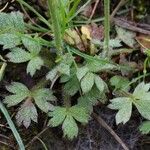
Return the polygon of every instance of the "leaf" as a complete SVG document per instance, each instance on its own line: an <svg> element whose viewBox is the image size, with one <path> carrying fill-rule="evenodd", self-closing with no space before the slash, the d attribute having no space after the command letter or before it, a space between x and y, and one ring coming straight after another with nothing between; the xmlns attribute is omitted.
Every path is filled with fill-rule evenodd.
<svg viewBox="0 0 150 150"><path fill-rule="evenodd" d="M44 64L44 61L40 58L42 57L36 57L32 58L29 62L27 66L27 73L30 73L31 77L32 76L35 74L36 70L40 70L41 68Z"/></svg>
<svg viewBox="0 0 150 150"><path fill-rule="evenodd" d="M0 32L9 33L19 32L23 33L25 29L25 25L23 19L23 14L19 12L12 12L7 14L2 12L0 14Z"/></svg>
<svg viewBox="0 0 150 150"><path fill-rule="evenodd" d="M128 44L128 46L133 48L136 42L135 39L136 35L137 34L133 32L122 28L117 26L116 25L116 29L119 39L121 39L127 46Z"/></svg>
<svg viewBox="0 0 150 150"><path fill-rule="evenodd" d="M54 68L50 71L48 73L46 76L47 81L48 79L52 82L55 78L58 72L57 68L56 67Z"/></svg>
<svg viewBox="0 0 150 150"><path fill-rule="evenodd" d="M140 82L142 83L138 84L133 93L133 95L136 99L141 100L149 100L150 102L150 92L148 92L150 88L150 84L145 84L144 82Z"/></svg>
<svg viewBox="0 0 150 150"><path fill-rule="evenodd" d="M67 115L66 118L63 123L62 127L64 134L64 136L66 136L70 139L72 140L75 136L76 138L78 134L78 127L75 121L71 115Z"/></svg>
<svg viewBox="0 0 150 150"><path fill-rule="evenodd" d="M86 66L85 66L82 67L77 69L77 73L76 74L79 81L86 75L87 72L88 74L89 70Z"/></svg>
<svg viewBox="0 0 150 150"><path fill-rule="evenodd" d="M16 63L21 63L29 61L31 58L31 57L30 53L29 53L23 49L21 48L13 48L15 49L11 49L13 50L6 55L9 59L11 62Z"/></svg>
<svg viewBox="0 0 150 150"><path fill-rule="evenodd" d="M83 35L85 35L86 38L90 40L91 40L91 35L90 31L91 33L89 26L85 25L81 27L81 31Z"/></svg>
<svg viewBox="0 0 150 150"><path fill-rule="evenodd" d="M62 64L58 65L57 69L59 73L60 72L62 74L64 74L70 76L70 66L67 64L61 63Z"/></svg>
<svg viewBox="0 0 150 150"><path fill-rule="evenodd" d="M55 107L54 111L50 112L49 115L51 117L52 117L50 120L48 124L52 126L53 127L57 127L57 126L62 124L65 118L67 113L66 114L67 111L65 107L57 107L59 106Z"/></svg>
<svg viewBox="0 0 150 150"><path fill-rule="evenodd" d="M28 51L31 51L29 52L37 56L41 50L41 46L39 41L36 40L30 36L26 35L28 36L23 36L22 39L22 41L25 47Z"/></svg>
<svg viewBox="0 0 150 150"><path fill-rule="evenodd" d="M3 49L5 49L3 50L13 48L19 45L20 45L21 41L20 37L15 34L7 33L3 34L0 34L0 45L3 45Z"/></svg>
<svg viewBox="0 0 150 150"><path fill-rule="evenodd" d="M48 102L51 101L55 101L56 99L55 95L54 97L52 91L48 90L50 89L42 88L44 89L39 89L34 91L33 94L32 94L35 100L36 105L42 110L42 111L47 113L49 111L54 109L54 106L50 103Z"/></svg>
<svg viewBox="0 0 150 150"><path fill-rule="evenodd" d="M97 104L98 102L99 101L103 103L107 100L103 97L103 94L105 93L100 93L98 89L97 89L95 85L89 92L78 98L78 104L80 107L84 107L85 108L90 112L92 112L93 108L93 106Z"/></svg>
<svg viewBox="0 0 150 150"><path fill-rule="evenodd" d="M76 105L74 106L72 106L69 111L70 111L73 117L78 121L82 123L88 123L89 118L89 114L87 110L83 107Z"/></svg>
<svg viewBox="0 0 150 150"><path fill-rule="evenodd" d="M117 76L113 76L110 80L110 84L115 87L115 90L120 90L125 88L123 87L125 87L129 84L129 80L126 78L121 76L115 75ZM126 90L129 90L130 87L127 87Z"/></svg>
<svg viewBox="0 0 150 150"><path fill-rule="evenodd" d="M150 121L145 121L140 127L140 132L141 130L142 134L149 134L150 132Z"/></svg>
<svg viewBox="0 0 150 150"><path fill-rule="evenodd" d="M33 103L32 103L30 99L26 100L25 102L21 107L18 112L16 116L17 122L19 126L23 124L27 129L30 125L32 120L33 121L37 123L37 116L38 116L36 108Z"/></svg>
<svg viewBox="0 0 150 150"><path fill-rule="evenodd" d="M68 80L70 81L66 81L68 82L64 85L64 90L68 95L72 96L76 94L79 90L80 88L80 84L75 74L74 76L73 76Z"/></svg>
<svg viewBox="0 0 150 150"><path fill-rule="evenodd" d="M94 78L96 86L99 90L101 92L103 92L105 89L105 84L103 80L97 75L95 75L95 80Z"/></svg>
<svg viewBox="0 0 150 150"><path fill-rule="evenodd" d="M141 115L145 118L149 120L150 120L150 99L149 101L147 100L142 99L144 100L138 100L134 101L134 104L138 110Z"/></svg>
<svg viewBox="0 0 150 150"><path fill-rule="evenodd" d="M110 63L109 65L109 63L101 62L100 62L96 60L86 60L87 62L86 67L92 72L96 73L101 71L112 70L116 70L117 69L116 66Z"/></svg>
<svg viewBox="0 0 150 150"><path fill-rule="evenodd" d="M116 115L116 122L117 124L122 123L124 124L129 121L130 117L131 117L132 109L132 100L130 98L124 97L118 97L120 98L116 98L111 100L111 104L110 104L107 106L111 109L119 110Z"/></svg>
<svg viewBox="0 0 150 150"><path fill-rule="evenodd" d="M89 72L90 73L87 73L81 81L81 88L83 92L84 93L85 93L89 92L92 88L94 84L94 74Z"/></svg>
<svg viewBox="0 0 150 150"><path fill-rule="evenodd" d="M19 103L25 99L25 98L30 97L30 92L25 85L24 85L20 83L15 82L13 83L12 84L12 85L6 87L6 88L9 92L13 93L13 95L7 96L5 97L4 101L7 105L8 107L17 105Z"/></svg>
<svg viewBox="0 0 150 150"><path fill-rule="evenodd" d="M84 108L77 105L71 107L70 108L60 107L55 107L54 111L49 113L49 116L52 117L49 122L49 126L50 125L54 127L58 126L58 125L62 124L62 128L64 133L64 136L66 136L70 139L72 140L75 137L77 137L78 131L78 127L76 122L75 119L80 122L83 123L87 123L89 118L89 116L88 111Z"/></svg>

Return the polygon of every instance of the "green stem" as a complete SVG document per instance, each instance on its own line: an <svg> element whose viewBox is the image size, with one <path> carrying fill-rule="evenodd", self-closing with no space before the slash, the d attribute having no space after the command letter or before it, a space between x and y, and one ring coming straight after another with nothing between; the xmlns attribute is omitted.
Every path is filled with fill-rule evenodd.
<svg viewBox="0 0 150 150"><path fill-rule="evenodd" d="M104 13L105 17L104 22L105 33L104 46L103 56L106 57L108 57L109 52L109 48L110 34L110 0L104 0Z"/></svg>
<svg viewBox="0 0 150 150"><path fill-rule="evenodd" d="M57 49L57 56L60 57L63 55L63 44L62 40L61 27L59 13L59 9L58 11L59 7L58 2L57 0L48 0L48 4L49 12L50 14L53 27L54 36L55 40L55 44Z"/></svg>

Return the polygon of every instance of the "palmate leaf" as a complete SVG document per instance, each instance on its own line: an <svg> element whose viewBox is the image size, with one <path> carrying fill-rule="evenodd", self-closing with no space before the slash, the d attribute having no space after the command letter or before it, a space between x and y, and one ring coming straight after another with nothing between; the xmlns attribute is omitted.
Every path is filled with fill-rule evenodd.
<svg viewBox="0 0 150 150"><path fill-rule="evenodd" d="M54 106L50 103L48 102L51 101L55 101L56 99L55 95L54 97L52 91L48 90L50 89L43 88L41 89L35 90L32 94L32 95L35 100L36 105L44 112L46 112L46 113L51 110L51 112L54 108Z"/></svg>
<svg viewBox="0 0 150 150"><path fill-rule="evenodd" d="M132 110L132 105L134 104L138 110L141 115L146 119L150 120L150 94L149 90L150 88L150 84L146 84L143 82L138 85L137 86L134 91L133 94L129 94L128 93L129 97L122 97L116 98L111 100L111 104L107 106L112 109L116 109L119 110L116 116L116 120L117 124L122 122L125 123L130 119Z"/></svg>
<svg viewBox="0 0 150 150"><path fill-rule="evenodd" d="M24 103L20 108L18 112L17 113L16 117L18 125L21 126L23 124L27 129L30 125L32 120L33 121L37 123L37 118L38 116L36 108L30 99L27 99Z"/></svg>
<svg viewBox="0 0 150 150"><path fill-rule="evenodd" d="M0 45L3 45L3 49L8 49L13 48L21 44L21 39L19 35L20 33L24 33L25 31L25 27L23 19L23 15L19 12L12 12L7 14L2 12L0 14Z"/></svg>
<svg viewBox="0 0 150 150"><path fill-rule="evenodd" d="M0 32L6 33L10 33L11 31L11 33L18 32L24 32L25 30L25 25L23 19L23 14L19 12L3 13L2 11L0 14Z"/></svg>
<svg viewBox="0 0 150 150"><path fill-rule="evenodd" d="M13 48L7 55L7 56L11 62L18 63L28 62L29 61L28 65L27 66L27 73L28 73L32 76L34 75L36 71L42 69L40 68L44 65L44 61L43 60L39 55L41 48L40 44L39 44L38 40L33 40L35 39L29 36L25 36L21 38L23 39L22 40L24 45L27 49L28 51L25 50L21 48Z"/></svg>
<svg viewBox="0 0 150 150"><path fill-rule="evenodd" d="M19 36L15 34L11 33L3 33L5 34L0 34L0 45L3 45L3 49L5 49L3 50L13 48L21 44L21 40Z"/></svg>
<svg viewBox="0 0 150 150"><path fill-rule="evenodd" d="M111 109L117 109L119 110L117 114L116 115L116 123L118 124L123 122L125 124L128 120L129 122L129 120L131 116L132 110L132 100L130 98L124 97L120 97L122 98L116 98L112 100L111 99L111 104L107 106Z"/></svg>
<svg viewBox="0 0 150 150"><path fill-rule="evenodd" d="M14 82L13 81L12 85L6 87L6 88L9 92L13 93L13 95L7 96L5 97L4 102L5 103L6 103L8 107L17 105L17 104L21 102L26 98L29 96L30 96L30 92L27 87L20 83Z"/></svg>
<svg viewBox="0 0 150 150"><path fill-rule="evenodd" d="M66 136L70 139L74 139L72 138L77 137L78 133L78 128L77 124L75 120L79 121L81 123L87 123L89 119L89 115L87 110L84 108L76 105L69 108L61 107L55 107L54 111L49 113L49 116L52 117L49 122L49 125L53 126L54 127L55 127L62 124L62 128L64 133L64 136Z"/></svg>

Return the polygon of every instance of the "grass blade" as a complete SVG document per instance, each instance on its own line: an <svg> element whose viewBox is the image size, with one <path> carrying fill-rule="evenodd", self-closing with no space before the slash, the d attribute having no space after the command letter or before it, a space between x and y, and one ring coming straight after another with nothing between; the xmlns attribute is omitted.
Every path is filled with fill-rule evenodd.
<svg viewBox="0 0 150 150"><path fill-rule="evenodd" d="M17 144L18 142L19 148L21 150L25 150L25 148L21 138L18 132L15 127L14 123L12 121L10 116L8 112L2 103L1 101L0 103L0 109L4 115L6 119L8 124L9 124L9 126L11 129L13 133L15 138L16 138Z"/></svg>

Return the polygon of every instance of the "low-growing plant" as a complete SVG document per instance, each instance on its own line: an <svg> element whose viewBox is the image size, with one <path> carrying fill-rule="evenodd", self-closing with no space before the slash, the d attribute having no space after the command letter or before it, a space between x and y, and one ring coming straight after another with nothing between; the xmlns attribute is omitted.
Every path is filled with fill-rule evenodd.
<svg viewBox="0 0 150 150"><path fill-rule="evenodd" d="M103 73L108 73L111 71L120 71L128 68L125 66L119 65L113 62L108 55L113 41L116 45L120 44L120 40L109 40L109 32L110 28L109 19L109 1L105 0L105 13L106 17L105 24L105 41L103 45L105 55L98 54L100 55L91 56L78 50L64 41L64 35L67 29L71 28L72 20L80 2L80 0L75 1L63 0L58 1L56 0L48 0L48 8L50 16L49 22L44 18L24 1L22 0L17 0L21 5L26 7L37 15L40 21L41 21L47 25L47 30L52 33L52 41L45 40L44 38L40 37L38 33L29 33L26 24L23 19L23 14L19 12L4 13L0 12L0 44L3 45L3 50L10 50L3 58L7 59L7 63L24 63L26 66L26 73L33 77L34 77L39 70L43 67L46 67L49 71L45 76L47 77L40 81L33 87L29 89L26 85L18 82L12 82L11 85L5 86L10 95L6 96L3 101L9 108L21 104L16 115L17 122L19 125L23 125L27 128L29 127L32 121L38 123L38 113L37 108L49 116L48 126L55 127L62 125L62 129L65 136L71 139L78 136L78 122L84 125L88 122L93 111L93 106L97 105L99 102L104 104L109 102L109 97L107 95L110 88L114 87L114 91L116 98L110 100L111 103L107 106L111 109L118 110L116 117L116 123L126 123L131 118L132 112L132 107L135 106L143 118L150 120L150 84L142 82L138 84L136 88L131 93L130 83L128 79L120 76L116 76L112 77L109 84L108 80L104 80ZM62 90L62 96L56 98L55 93L52 89L55 82L59 77L59 85ZM149 120L139 129L144 133L149 133ZM82 63L75 60L76 56L82 58ZM36 29L41 30L39 26L35 26ZM50 89L48 87L49 83L51 83ZM50 58L55 57L55 62L54 60ZM62 102L57 104L56 101ZM119 30L118 32L124 32Z"/></svg>

